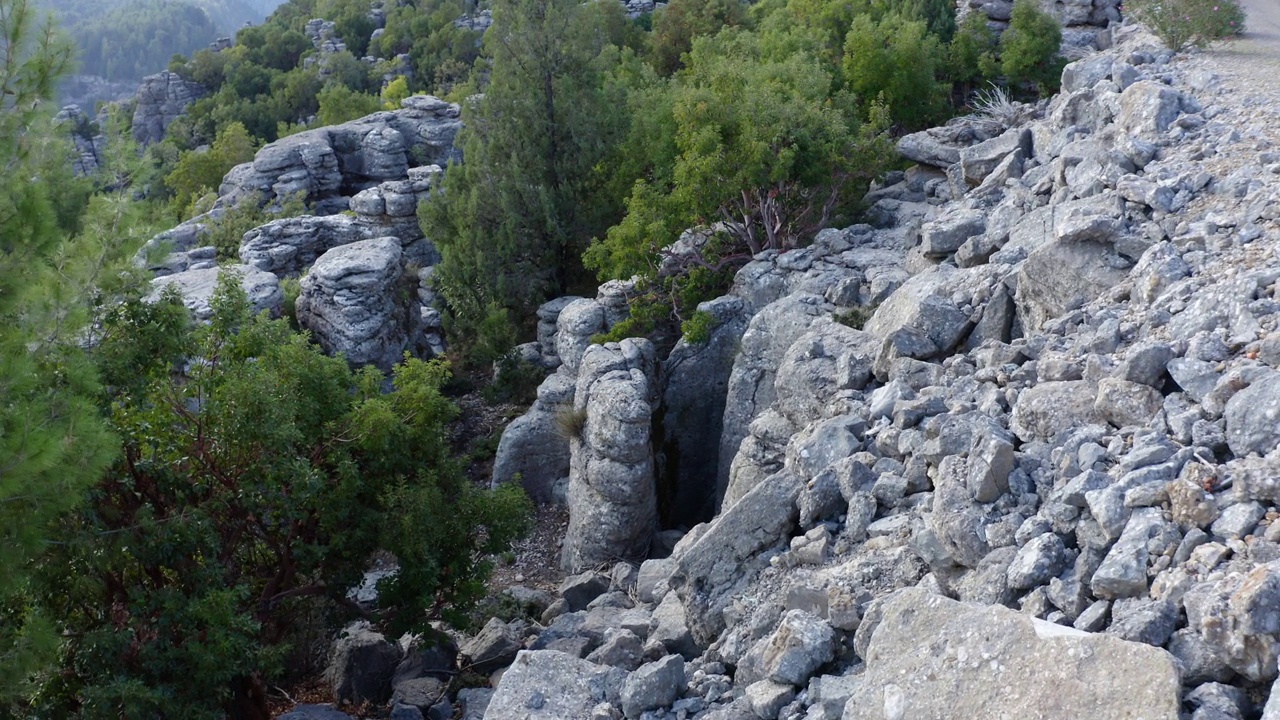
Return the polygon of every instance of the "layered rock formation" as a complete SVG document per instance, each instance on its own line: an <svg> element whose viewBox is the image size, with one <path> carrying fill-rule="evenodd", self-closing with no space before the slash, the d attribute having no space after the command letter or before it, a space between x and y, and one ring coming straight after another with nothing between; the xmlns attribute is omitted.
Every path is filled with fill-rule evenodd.
<svg viewBox="0 0 1280 720"><path fill-rule="evenodd" d="M429 196L442 170L438 164L408 166L421 160L446 163L457 156L452 140L460 126L458 107L426 95L406 99L401 110L377 113L349 123L300 133L262 147L252 161L233 168L224 179L215 208L151 239L138 254L138 261L160 276L217 277L217 249L204 243L208 228L238 204L275 204L300 196L312 214L277 219L246 232L237 251L241 262L255 273L281 279L302 276L302 293L296 305L299 324L310 330L328 352L344 354L353 364L372 364L387 370L407 352L425 358L444 353L443 330L428 279L440 255L418 226L416 206Z"/></svg>
<svg viewBox="0 0 1280 720"><path fill-rule="evenodd" d="M208 93L200 84L184 79L175 73L167 71L144 77L134 96L132 125L134 138L142 147L164 139L166 129L174 120L183 115L191 104Z"/></svg>

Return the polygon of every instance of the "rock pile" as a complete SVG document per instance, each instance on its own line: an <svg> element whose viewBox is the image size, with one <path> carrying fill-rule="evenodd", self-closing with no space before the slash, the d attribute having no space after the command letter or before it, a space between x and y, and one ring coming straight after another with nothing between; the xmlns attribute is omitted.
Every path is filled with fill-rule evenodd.
<svg viewBox="0 0 1280 720"><path fill-rule="evenodd" d="M1114 47L1067 67L1063 92L1015 128L973 118L903 139L899 149L920 165L892 176L869 196L878 225L823 232L809 248L759 256L739 273L732 294L703 306L717 321L707 345L680 344L652 376L640 368L616 375L635 386L611 394L634 408L611 438L637 437L647 397L654 461L641 452L613 474L630 489L651 465L654 484L717 508L682 536L669 557L570 581L539 623L499 623L520 647L519 671L500 679L487 717L824 719L938 717L1256 718L1276 679L1280 632L1280 281L1276 238L1280 236L1280 117L1261 118L1192 59L1176 58L1140 28L1117 29ZM622 345L583 351L583 339L608 326L597 300L548 307L546 336L526 354L561 362L534 411L503 437L510 453L539 441L553 404L592 405L589 357L620 357ZM570 491L570 514L604 528L627 518L593 499L583 508ZM567 441L569 468L594 456L587 443Z"/></svg>

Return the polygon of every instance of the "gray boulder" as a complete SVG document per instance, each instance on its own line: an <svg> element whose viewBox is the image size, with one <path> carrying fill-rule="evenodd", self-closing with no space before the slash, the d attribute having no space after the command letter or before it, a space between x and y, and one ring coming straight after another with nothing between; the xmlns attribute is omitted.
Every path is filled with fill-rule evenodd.
<svg viewBox="0 0 1280 720"><path fill-rule="evenodd" d="M521 651L511 666L504 672L484 715L485 720L597 720L596 707L602 703L618 706L626 672L617 668L605 667L553 650Z"/></svg>
<svg viewBox="0 0 1280 720"><path fill-rule="evenodd" d="M1280 562L1274 561L1256 567L1247 574L1233 573L1196 584L1188 590L1183 598L1188 627L1197 633L1229 667L1254 682L1269 682L1277 676L1277 653L1280 649L1280 614L1276 610L1280 605Z"/></svg>
<svg viewBox="0 0 1280 720"><path fill-rule="evenodd" d="M210 304L217 287L219 278L224 272L238 276L238 284L245 291L254 313L265 311L273 315L278 315L282 309L284 297L279 280L276 276L253 267L241 265L224 266L186 271L153 279L150 284L151 289L146 297L147 302L156 302L171 285L181 296L184 304L198 321L208 321L212 316L213 310Z"/></svg>
<svg viewBox="0 0 1280 720"><path fill-rule="evenodd" d="M978 268L959 270L943 265L918 274L910 279L883 302L864 326L865 331L883 339L900 330L909 329L917 332L931 343L937 353L944 353L956 347L972 327L968 316L953 302L952 295L962 278L985 271Z"/></svg>
<svg viewBox="0 0 1280 720"><path fill-rule="evenodd" d="M735 594L752 581L755 575L769 563L770 550L780 550L795 526L798 514L795 504L803 484L794 474L782 473L760 484L735 504L720 514L704 532L678 554L676 569L668 581L685 609L685 619L696 643L703 647L710 645L725 628L723 611Z"/></svg>
<svg viewBox="0 0 1280 720"><path fill-rule="evenodd" d="M1119 111L1116 118L1117 125L1123 132L1142 138L1155 138L1166 132L1181 112L1183 97L1178 91L1157 82L1143 80L1132 84L1119 97Z"/></svg>
<svg viewBox="0 0 1280 720"><path fill-rule="evenodd" d="M1267 454L1280 445L1280 372L1272 372L1237 393L1227 402L1225 414L1228 446L1238 458L1252 453Z"/></svg>
<svg viewBox="0 0 1280 720"><path fill-rule="evenodd" d="M351 365L372 364L385 371L401 360L404 351L409 348L411 320L416 314L401 300L399 290L402 272L402 253L399 239L387 237L360 241L329 250L319 258L301 282L301 291L296 303L297 318L300 326L310 331L324 350L331 354L343 354Z"/></svg>
<svg viewBox="0 0 1280 720"><path fill-rule="evenodd" d="M1035 440L1050 440L1060 432L1099 422L1100 418L1095 407L1096 391L1092 383L1086 380L1045 382L1022 391L1014 405L1009 428L1024 442Z"/></svg>
<svg viewBox="0 0 1280 720"><path fill-rule="evenodd" d="M1051 241L1033 250L1021 266L1017 274L1016 306L1023 328L1028 331L1039 330L1044 323L1099 297L1126 277L1128 272L1128 263L1116 253L1110 243L1094 239L1072 238ZM1097 222L1112 228L1112 221L1102 216L1091 216L1087 219L1066 227L1063 232L1079 235L1098 233Z"/></svg>
<svg viewBox="0 0 1280 720"><path fill-rule="evenodd" d="M571 429L576 379L564 372L557 372L547 377L538 388L536 400L526 413L512 421L503 431L494 460L492 479L492 488L504 483L518 481L535 502L544 503L553 500L555 486L558 481L569 476L570 464L570 449L567 431Z"/></svg>
<svg viewBox="0 0 1280 720"><path fill-rule="evenodd" d="M279 276L296 275L308 268L323 254L333 248L373 237L356 219L346 215L341 214L328 216L303 216L275 220L253 229L244 235L239 251L240 260L245 264Z"/></svg>
<svg viewBox="0 0 1280 720"><path fill-rule="evenodd" d="M1148 425L1163 406L1163 397L1159 391L1152 386L1115 378L1104 378L1099 382L1095 408L1101 418L1118 428Z"/></svg>
<svg viewBox="0 0 1280 720"><path fill-rule="evenodd" d="M476 636L472 637L459 648L459 653L467 659L467 663L477 672L484 673L491 672L509 664L523 647L522 627L518 622L506 623L498 618L491 618Z"/></svg>
<svg viewBox="0 0 1280 720"><path fill-rule="evenodd" d="M627 677L621 692L621 708L626 718L633 720L640 718L644 712L670 706L686 689L685 666L683 658L679 655L669 655L655 662L644 665Z"/></svg>
<svg viewBox="0 0 1280 720"><path fill-rule="evenodd" d="M784 615L778 627L770 637L765 640L760 659L760 674L776 682L794 685L804 685L820 667L834 659L836 647L836 634L827 622L803 610L791 610Z"/></svg>
<svg viewBox="0 0 1280 720"><path fill-rule="evenodd" d="M984 232L986 228L986 214L978 210L960 209L955 211L948 211L939 217L924 224L921 230L921 250L927 258L943 258L955 252L969 239Z"/></svg>
<svg viewBox="0 0 1280 720"><path fill-rule="evenodd" d="M325 675L337 703L385 702L392 694L392 679L403 654L400 645L387 639L365 622L358 622L346 628L331 649L329 660Z"/></svg>
<svg viewBox="0 0 1280 720"><path fill-rule="evenodd" d="M977 718L1088 717L1173 720L1179 717L1179 674L1172 657L1162 650L1104 635L1091 634L1045 622L1002 607L982 607L960 603L916 588L897 591L884 600L863 657L867 668L843 712L845 720L883 720L907 718Z"/></svg>
<svg viewBox="0 0 1280 720"><path fill-rule="evenodd" d="M966 181L975 185L982 183L1009 155L1020 152L1023 158L1033 157L1032 146L1032 133L1024 128L1013 128L998 136L963 149L959 153L959 161Z"/></svg>

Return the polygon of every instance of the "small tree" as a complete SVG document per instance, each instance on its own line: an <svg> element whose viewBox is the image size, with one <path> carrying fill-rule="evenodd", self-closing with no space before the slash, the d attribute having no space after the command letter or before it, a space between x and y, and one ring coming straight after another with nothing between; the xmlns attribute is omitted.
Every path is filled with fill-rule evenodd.
<svg viewBox="0 0 1280 720"><path fill-rule="evenodd" d="M181 217L189 217L192 203L205 193L217 190L225 174L236 165L253 160L256 144L242 123L232 122L223 128L210 148L203 151L187 151L181 154L173 170L165 179L165 184L174 194L172 205Z"/></svg>
<svg viewBox="0 0 1280 720"><path fill-rule="evenodd" d="M653 20L654 29L651 41L651 53L653 66L663 75L670 75L683 66L682 57L691 50L694 38L707 35L714 35L724 28L745 25L747 21L746 8L740 0L674 0L656 13Z"/></svg>
<svg viewBox="0 0 1280 720"><path fill-rule="evenodd" d="M945 74L959 91L961 97L967 96L977 83L986 80L994 80L999 74L999 66L996 57L998 39L987 23L985 13L975 11L968 14L961 23L948 49L948 61Z"/></svg>
<svg viewBox="0 0 1280 720"><path fill-rule="evenodd" d="M938 82L939 68L936 62L944 56L938 37L928 33L925 22L906 20L896 14L890 14L878 23L867 14L856 17L845 41L843 70L846 81L865 109L878 102L886 106L893 121L904 128L913 130L926 127L944 118L947 112L945 87Z"/></svg>
<svg viewBox="0 0 1280 720"><path fill-rule="evenodd" d="M56 616L31 603L30 578L33 559L57 538L51 522L80 503L84 490L112 460L115 444L95 407L96 379L77 341L86 320L88 294L102 263L102 249L115 240L108 232L71 238L82 219L83 205L64 204L70 197L83 201L70 172L71 149L57 138L48 122L55 85L69 67L73 50L51 25L37 26L38 10L23 0L0 0L0 217L0 716L12 698L25 692L33 675L57 655Z"/></svg>
<svg viewBox="0 0 1280 720"><path fill-rule="evenodd" d="M669 126L648 117L644 130L671 128L675 149L671 167L655 167L633 186L624 219L591 247L584 260L604 278L644 274L651 307L633 307L634 321L617 332L647 334L656 318L673 310L681 320L697 302L720 293L735 269L761 250L788 250L808 242L816 232L849 215L855 200L892 155L885 132L888 122L882 109L873 108L871 121L859 125L846 93L833 92L834 79L814 56L800 51L779 59L765 55L755 34L731 27L715 36L695 39L688 66L670 86L655 85L652 91L668 88L670 99L652 104L654 109L669 107L674 122ZM671 248L684 228L708 227L698 247L674 252ZM665 156L664 143L654 138L655 156Z"/></svg>
<svg viewBox="0 0 1280 720"><path fill-rule="evenodd" d="M1043 98L1056 93L1060 85L1061 73L1066 61L1059 53L1062 40L1061 27L1057 20L1039 7L1035 0L1017 0L1013 9L1009 26L1002 36L1000 46L1001 70L1011 84L1029 84L1034 86Z"/></svg>

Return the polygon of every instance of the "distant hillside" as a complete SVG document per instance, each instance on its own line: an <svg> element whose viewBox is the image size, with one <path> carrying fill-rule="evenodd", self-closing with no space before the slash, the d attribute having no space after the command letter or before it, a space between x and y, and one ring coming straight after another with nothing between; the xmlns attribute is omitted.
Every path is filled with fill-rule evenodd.
<svg viewBox="0 0 1280 720"><path fill-rule="evenodd" d="M246 23L260 23L279 3L274 0L106 0L102 2L79 0L45 0L44 7L56 14L61 25L79 49L79 72L116 81L131 81L165 69L174 54L188 55L207 46L218 37L230 35Z"/></svg>

